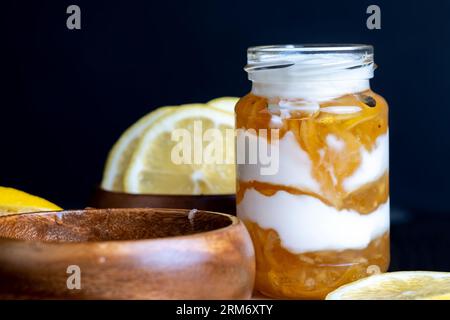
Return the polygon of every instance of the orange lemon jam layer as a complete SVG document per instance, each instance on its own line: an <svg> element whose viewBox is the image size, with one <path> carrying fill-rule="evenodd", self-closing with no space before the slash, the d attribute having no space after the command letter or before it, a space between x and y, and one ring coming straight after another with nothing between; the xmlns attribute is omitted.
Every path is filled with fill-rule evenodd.
<svg viewBox="0 0 450 320"><path fill-rule="evenodd" d="M291 298L322 299L330 292L340 286L376 272L385 272L389 264L389 236L387 232L372 241L366 248L358 250L328 251L320 251L298 254L294 254L282 247L277 232L271 229L262 229L256 224L249 221L245 221L255 246L257 271L256 280L256 289L266 295L277 298Z"/></svg>

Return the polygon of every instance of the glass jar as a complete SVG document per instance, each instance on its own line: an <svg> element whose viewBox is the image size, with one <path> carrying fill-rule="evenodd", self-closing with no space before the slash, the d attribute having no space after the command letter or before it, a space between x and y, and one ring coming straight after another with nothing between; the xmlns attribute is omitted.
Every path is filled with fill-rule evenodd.
<svg viewBox="0 0 450 320"><path fill-rule="evenodd" d="M241 99L236 106L238 173L237 180L237 215L245 222L255 246L257 271L256 289L265 295L282 298L320 299L339 286L374 273L387 271L389 261L389 161L388 106L385 100L369 88L374 69L373 47L366 45L334 45L296 45L253 47L248 49L248 64L245 69L253 83L251 93Z"/></svg>

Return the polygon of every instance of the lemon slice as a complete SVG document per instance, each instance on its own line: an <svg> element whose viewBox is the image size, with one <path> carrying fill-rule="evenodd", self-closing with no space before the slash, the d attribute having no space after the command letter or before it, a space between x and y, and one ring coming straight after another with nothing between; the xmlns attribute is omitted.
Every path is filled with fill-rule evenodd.
<svg viewBox="0 0 450 320"><path fill-rule="evenodd" d="M208 105L214 108L234 114L234 109L239 99L240 98L234 97L220 97L222 98L217 98L207 102L207 106Z"/></svg>
<svg viewBox="0 0 450 320"><path fill-rule="evenodd" d="M229 113L211 108L204 104L191 104L178 107L153 123L144 133L135 150L124 180L126 192L138 194L169 194L188 195L211 194L230 194L235 192L234 137L234 116ZM209 138L204 140L209 134Z"/></svg>
<svg viewBox="0 0 450 320"><path fill-rule="evenodd" d="M102 189L110 191L124 191L123 180L125 171L128 167L130 160L138 141L146 129L147 128L158 119L172 110L171 106L160 108L144 116L124 132L110 151L104 171L102 183L101 185Z"/></svg>
<svg viewBox="0 0 450 320"><path fill-rule="evenodd" d="M12 188L0 187L0 216L14 214L31 212L48 211L57 211L62 209L54 204L46 200Z"/></svg>
<svg viewBox="0 0 450 320"><path fill-rule="evenodd" d="M450 273L440 272L418 271L405 271L403 272L396 272L380 274L371 276L343 286L330 293L326 298L328 300L427 300L450 299Z"/></svg>

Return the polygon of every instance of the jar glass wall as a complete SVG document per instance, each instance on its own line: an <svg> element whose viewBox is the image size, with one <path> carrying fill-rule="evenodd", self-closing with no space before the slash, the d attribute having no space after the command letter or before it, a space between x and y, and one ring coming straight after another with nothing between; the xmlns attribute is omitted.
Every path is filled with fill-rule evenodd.
<svg viewBox="0 0 450 320"><path fill-rule="evenodd" d="M237 214L245 223L252 237L256 251L257 267L256 289L266 295L283 298L323 298L335 288L373 273L386 271L389 263L389 164L388 107L385 100L370 89L370 79L374 76L373 47L365 45L314 45L302 46L291 45L249 48L246 70L253 84L251 93L241 99L236 107L237 147L238 160L237 191Z"/></svg>

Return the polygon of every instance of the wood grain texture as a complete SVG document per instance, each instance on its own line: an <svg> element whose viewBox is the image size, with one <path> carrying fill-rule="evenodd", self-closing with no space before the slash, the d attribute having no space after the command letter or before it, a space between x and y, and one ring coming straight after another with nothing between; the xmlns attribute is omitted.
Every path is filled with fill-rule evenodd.
<svg viewBox="0 0 450 320"><path fill-rule="evenodd" d="M188 218L188 210L165 209L95 209L87 210L26 214L0 218L0 298L64 299L247 299L251 297L254 282L255 266L253 246L244 225L236 217L208 212L198 211L192 219ZM81 268L81 290L69 290L65 282L70 275L65 272L70 264Z"/></svg>

